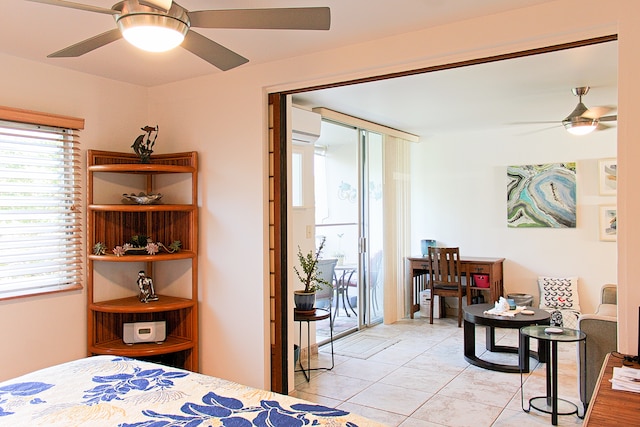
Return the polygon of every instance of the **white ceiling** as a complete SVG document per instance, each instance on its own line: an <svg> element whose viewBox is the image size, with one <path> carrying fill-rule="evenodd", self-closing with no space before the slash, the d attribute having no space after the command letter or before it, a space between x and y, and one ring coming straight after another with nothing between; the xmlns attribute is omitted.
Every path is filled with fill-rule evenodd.
<svg viewBox="0 0 640 427"><path fill-rule="evenodd" d="M436 134L461 131L504 128L509 125L515 135L544 131L566 133L560 122L572 112L579 100L570 90L575 87L584 86L592 87L582 102L588 107L604 106L615 107L617 103L617 42L609 42L555 52L416 75L296 94L293 98L295 104L309 108L323 107L427 138ZM612 126L607 132L615 130L615 122L609 122ZM531 121L555 122L523 124Z"/></svg>
<svg viewBox="0 0 640 427"><path fill-rule="evenodd" d="M327 6L331 8L332 22L330 31L252 30L222 29L195 29L200 33L248 58L250 62L242 67L334 48L457 21L551 1L549 0L323 0L179 0L179 4L189 10ZM116 27L113 16L31 2L24 0L2 0L2 12L0 16L0 52L113 79L145 86L153 86L221 71L181 48L157 55L139 51L122 39L77 58L45 58L48 54ZM72 0L109 9L116 0Z"/></svg>
<svg viewBox="0 0 640 427"><path fill-rule="evenodd" d="M588 85L593 88L584 100L587 106L616 105L617 51L616 42L548 54L430 73L423 75L331 89L296 96L296 102L311 106L323 106L425 137L444 131L503 126L507 123L532 120L563 120L578 102L570 91L572 87ZM330 31L195 29L200 33L248 58L250 62L238 68L385 37L470 18L543 3L551 0L236 0L180 0L180 5L191 11L208 9L325 6L331 7L332 22ZM183 49L155 55L141 51L120 40L77 58L46 58L48 54L115 27L113 16L19 0L2 0L3 12L0 16L0 52L10 55L142 86L153 86L209 74L223 72ZM115 0L73 0L109 9ZM528 132L541 129L541 125L520 125L517 131Z"/></svg>

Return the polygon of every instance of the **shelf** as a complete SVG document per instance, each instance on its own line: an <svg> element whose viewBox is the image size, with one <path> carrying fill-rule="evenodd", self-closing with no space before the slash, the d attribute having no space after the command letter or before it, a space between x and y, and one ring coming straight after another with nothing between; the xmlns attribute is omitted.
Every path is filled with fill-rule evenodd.
<svg viewBox="0 0 640 427"><path fill-rule="evenodd" d="M181 242L181 249L173 259L186 258L179 253L185 251L197 252L197 232L194 225L197 221L197 208L192 205L179 205L185 210L166 210L163 205L141 208L137 206L128 206L116 205L121 210L93 210L89 209L88 216L92 226L90 238L91 249L98 241L106 245L108 254L117 246L121 246L130 241L133 235L147 235L155 242L160 242L167 246L177 240ZM147 256L143 252L140 256Z"/></svg>
<svg viewBox="0 0 640 427"><path fill-rule="evenodd" d="M87 171L92 172L117 173L132 174L147 174L170 173L195 173L195 168L191 166L182 166L159 164L137 164L119 164L97 165L89 166Z"/></svg>
<svg viewBox="0 0 640 427"><path fill-rule="evenodd" d="M470 290L488 291L491 291L491 288L489 287L482 287L468 286L467 288Z"/></svg>
<svg viewBox="0 0 640 427"><path fill-rule="evenodd" d="M166 354L190 349L194 347L194 341L187 339L178 337L168 336L164 342L160 343L147 343L125 344L121 339L113 340L90 346L89 350L95 354L117 355L131 357L150 356L160 354Z"/></svg>
<svg viewBox="0 0 640 427"><path fill-rule="evenodd" d="M153 255L144 254L138 255L125 255L119 257L113 254L97 255L89 253L88 258L94 261L109 262L158 262L175 260L196 258L196 254L192 251L182 250L175 253L160 253Z"/></svg>
<svg viewBox="0 0 640 427"><path fill-rule="evenodd" d="M198 208L195 204L151 204L147 205L131 204L93 204L88 206L88 211L105 212L165 212L174 211L189 212Z"/></svg>
<svg viewBox="0 0 640 427"><path fill-rule="evenodd" d="M170 311L194 307L198 303L194 300L164 295L158 295L159 300L146 303L140 302L137 296L123 298L93 303L89 304L89 309L93 311L108 313L153 313Z"/></svg>
<svg viewBox="0 0 640 427"><path fill-rule="evenodd" d="M88 234L87 267L88 353L144 358L194 371L198 371L198 289L197 264L198 250L197 155L196 151L151 155L150 163L142 164L137 154L95 150L87 150L87 212ZM143 270L148 277L154 277L154 271L176 266L190 271L191 280L189 284L180 276L154 289L160 299L146 303L138 301L137 289L127 293L137 293L129 297L98 301L93 300L97 294L113 299L117 294L109 292L109 283L118 281L121 274L135 275L141 267L132 263L145 263ZM165 321L167 335L165 342L128 344L123 343L123 328L126 323ZM179 251L172 253L162 250L152 256L143 249L119 257L112 253L113 249L132 241L133 236L145 236L168 247L178 240L181 246ZM119 203L119 189L126 184L135 188L133 192L162 193L166 199L156 204ZM160 174L186 174L190 181L190 198L185 199L187 182L183 175L158 180ZM94 255L93 248L99 242L106 247L105 255ZM100 274L96 274L97 263L125 263L100 267ZM184 262L163 266L157 262L188 260ZM163 292L191 296L183 298L163 294ZM188 203L162 203L168 200Z"/></svg>

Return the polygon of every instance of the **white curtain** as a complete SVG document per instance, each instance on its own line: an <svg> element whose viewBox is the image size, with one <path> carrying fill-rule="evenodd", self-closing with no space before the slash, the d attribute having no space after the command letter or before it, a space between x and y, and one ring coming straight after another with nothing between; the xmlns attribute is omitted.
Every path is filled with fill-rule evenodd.
<svg viewBox="0 0 640 427"><path fill-rule="evenodd" d="M384 181L383 185L384 203L384 323L389 324L409 315L410 298L405 258L410 255L410 238L411 234L410 225L411 206L410 201L410 141L397 137L385 135L384 146Z"/></svg>

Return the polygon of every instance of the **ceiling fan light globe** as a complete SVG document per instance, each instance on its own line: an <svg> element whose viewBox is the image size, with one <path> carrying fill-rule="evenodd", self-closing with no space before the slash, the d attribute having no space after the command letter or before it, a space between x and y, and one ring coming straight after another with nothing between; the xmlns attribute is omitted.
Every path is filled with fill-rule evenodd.
<svg viewBox="0 0 640 427"><path fill-rule="evenodd" d="M133 45L143 50L151 52L162 52L170 50L178 46L182 43L189 28L187 24L175 18L168 16L153 14L132 14L119 17L117 22L124 38Z"/></svg>
<svg viewBox="0 0 640 427"><path fill-rule="evenodd" d="M598 124L598 119L591 119L581 118L578 120L575 118L571 120L564 120L563 124L566 130L570 133L574 135L580 136L588 134L592 132L597 128Z"/></svg>

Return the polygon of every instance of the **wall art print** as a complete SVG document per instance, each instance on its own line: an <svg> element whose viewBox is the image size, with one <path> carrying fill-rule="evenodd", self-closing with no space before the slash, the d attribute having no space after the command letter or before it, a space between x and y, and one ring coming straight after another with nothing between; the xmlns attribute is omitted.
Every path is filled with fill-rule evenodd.
<svg viewBox="0 0 640 427"><path fill-rule="evenodd" d="M617 210L616 206L612 205L608 205L606 206L600 206L599 218L600 230L600 241L616 241L617 237Z"/></svg>
<svg viewBox="0 0 640 427"><path fill-rule="evenodd" d="M508 228L532 228L537 227L560 228L576 228L576 162L567 163L557 163L533 165L511 166L507 167L508 185L507 200Z"/></svg>
<svg viewBox="0 0 640 427"><path fill-rule="evenodd" d="M615 195L617 191L617 159L614 158L610 159L603 159L599 160L598 164L599 168L599 191L600 195Z"/></svg>

